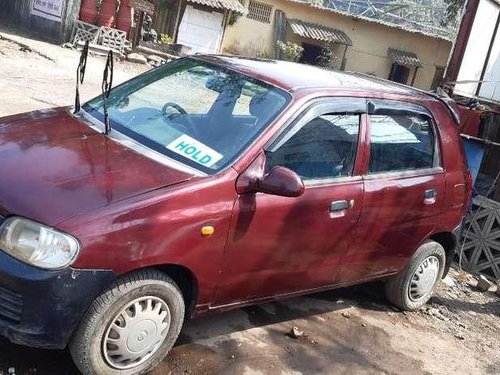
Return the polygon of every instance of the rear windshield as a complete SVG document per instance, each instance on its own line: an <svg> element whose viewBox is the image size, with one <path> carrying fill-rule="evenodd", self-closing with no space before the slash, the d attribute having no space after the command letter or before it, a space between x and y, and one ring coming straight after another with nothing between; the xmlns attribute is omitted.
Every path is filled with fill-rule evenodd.
<svg viewBox="0 0 500 375"><path fill-rule="evenodd" d="M148 147L211 175L232 163L243 151L283 110L290 100L290 95L282 90L255 79L226 69L217 65L199 61L195 59L185 58L166 64L162 67L137 77L113 89L108 100L108 109L111 127ZM99 120L103 122L103 102L100 97L90 101L83 106L84 110Z"/></svg>

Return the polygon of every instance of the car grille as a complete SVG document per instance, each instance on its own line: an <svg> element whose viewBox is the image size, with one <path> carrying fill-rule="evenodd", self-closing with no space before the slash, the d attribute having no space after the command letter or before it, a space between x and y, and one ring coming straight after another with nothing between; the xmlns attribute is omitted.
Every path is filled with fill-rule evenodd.
<svg viewBox="0 0 500 375"><path fill-rule="evenodd" d="M19 294L0 286L0 319L15 323L19 323L21 319L23 308L23 297Z"/></svg>

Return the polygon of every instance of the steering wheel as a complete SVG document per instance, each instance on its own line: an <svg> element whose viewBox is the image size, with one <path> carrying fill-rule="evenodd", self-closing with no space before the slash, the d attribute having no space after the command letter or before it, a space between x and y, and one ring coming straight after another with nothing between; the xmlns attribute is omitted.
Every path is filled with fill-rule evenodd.
<svg viewBox="0 0 500 375"><path fill-rule="evenodd" d="M188 124L188 126L181 123L176 122L176 124L180 125L183 129L185 133L189 133L199 140L199 136L197 128L190 118L186 110L176 103L172 102L166 102L162 108L162 117L170 120L173 115L172 113L167 113L167 109L171 107L175 109L179 114L184 116Z"/></svg>

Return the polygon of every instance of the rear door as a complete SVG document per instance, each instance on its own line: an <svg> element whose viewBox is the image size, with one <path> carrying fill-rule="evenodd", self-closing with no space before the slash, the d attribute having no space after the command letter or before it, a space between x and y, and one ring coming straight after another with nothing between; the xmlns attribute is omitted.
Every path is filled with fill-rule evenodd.
<svg viewBox="0 0 500 375"><path fill-rule="evenodd" d="M429 111L422 106L394 101L371 100L368 104L370 112L366 142L370 145L364 168L364 200L359 223L356 229L356 234L339 275L339 281L349 282L396 272L403 267L419 244L427 238L434 229L443 206L445 183L445 173L441 165L438 129Z"/></svg>

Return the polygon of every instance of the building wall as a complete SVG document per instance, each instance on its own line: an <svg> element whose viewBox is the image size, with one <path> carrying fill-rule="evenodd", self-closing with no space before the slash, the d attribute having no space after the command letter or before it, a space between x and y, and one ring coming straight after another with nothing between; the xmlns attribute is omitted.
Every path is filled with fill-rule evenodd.
<svg viewBox="0 0 500 375"><path fill-rule="evenodd" d="M241 16L235 24L227 27L222 45L222 52L231 53L248 56L264 56L269 57L273 56L274 42L273 36L274 28L274 13L276 9L282 9L288 19L298 19L342 30L352 39L354 45L347 49L345 70L357 71L365 73L372 73L383 78L388 78L392 64L388 56L388 47L415 53L424 66L418 70L414 86L424 89L430 89L434 77L436 66L446 66L451 47L451 42L441 39L410 32L368 21L361 20L286 0L259 0L274 6L270 23L264 23ZM305 40L293 35L288 26L287 33L287 39L294 42ZM412 69L409 80L410 81L413 73ZM245 0L246 6L250 0Z"/></svg>
<svg viewBox="0 0 500 375"><path fill-rule="evenodd" d="M71 36L74 21L78 18L81 4L81 0L64 0L62 18L61 22L51 20L31 14L32 0L0 0L0 18L14 25L18 25L36 33L42 38L57 43L61 43L69 40Z"/></svg>
<svg viewBox="0 0 500 375"><path fill-rule="evenodd" d="M477 9L475 16L461 61L457 77L457 81L472 81L472 83L459 83L455 86L454 93L460 95L470 97L477 97L485 100L489 102L500 103L500 32L498 26L498 22L500 22L500 4L495 1L487 0L480 0ZM478 81L485 81L481 83Z"/></svg>

